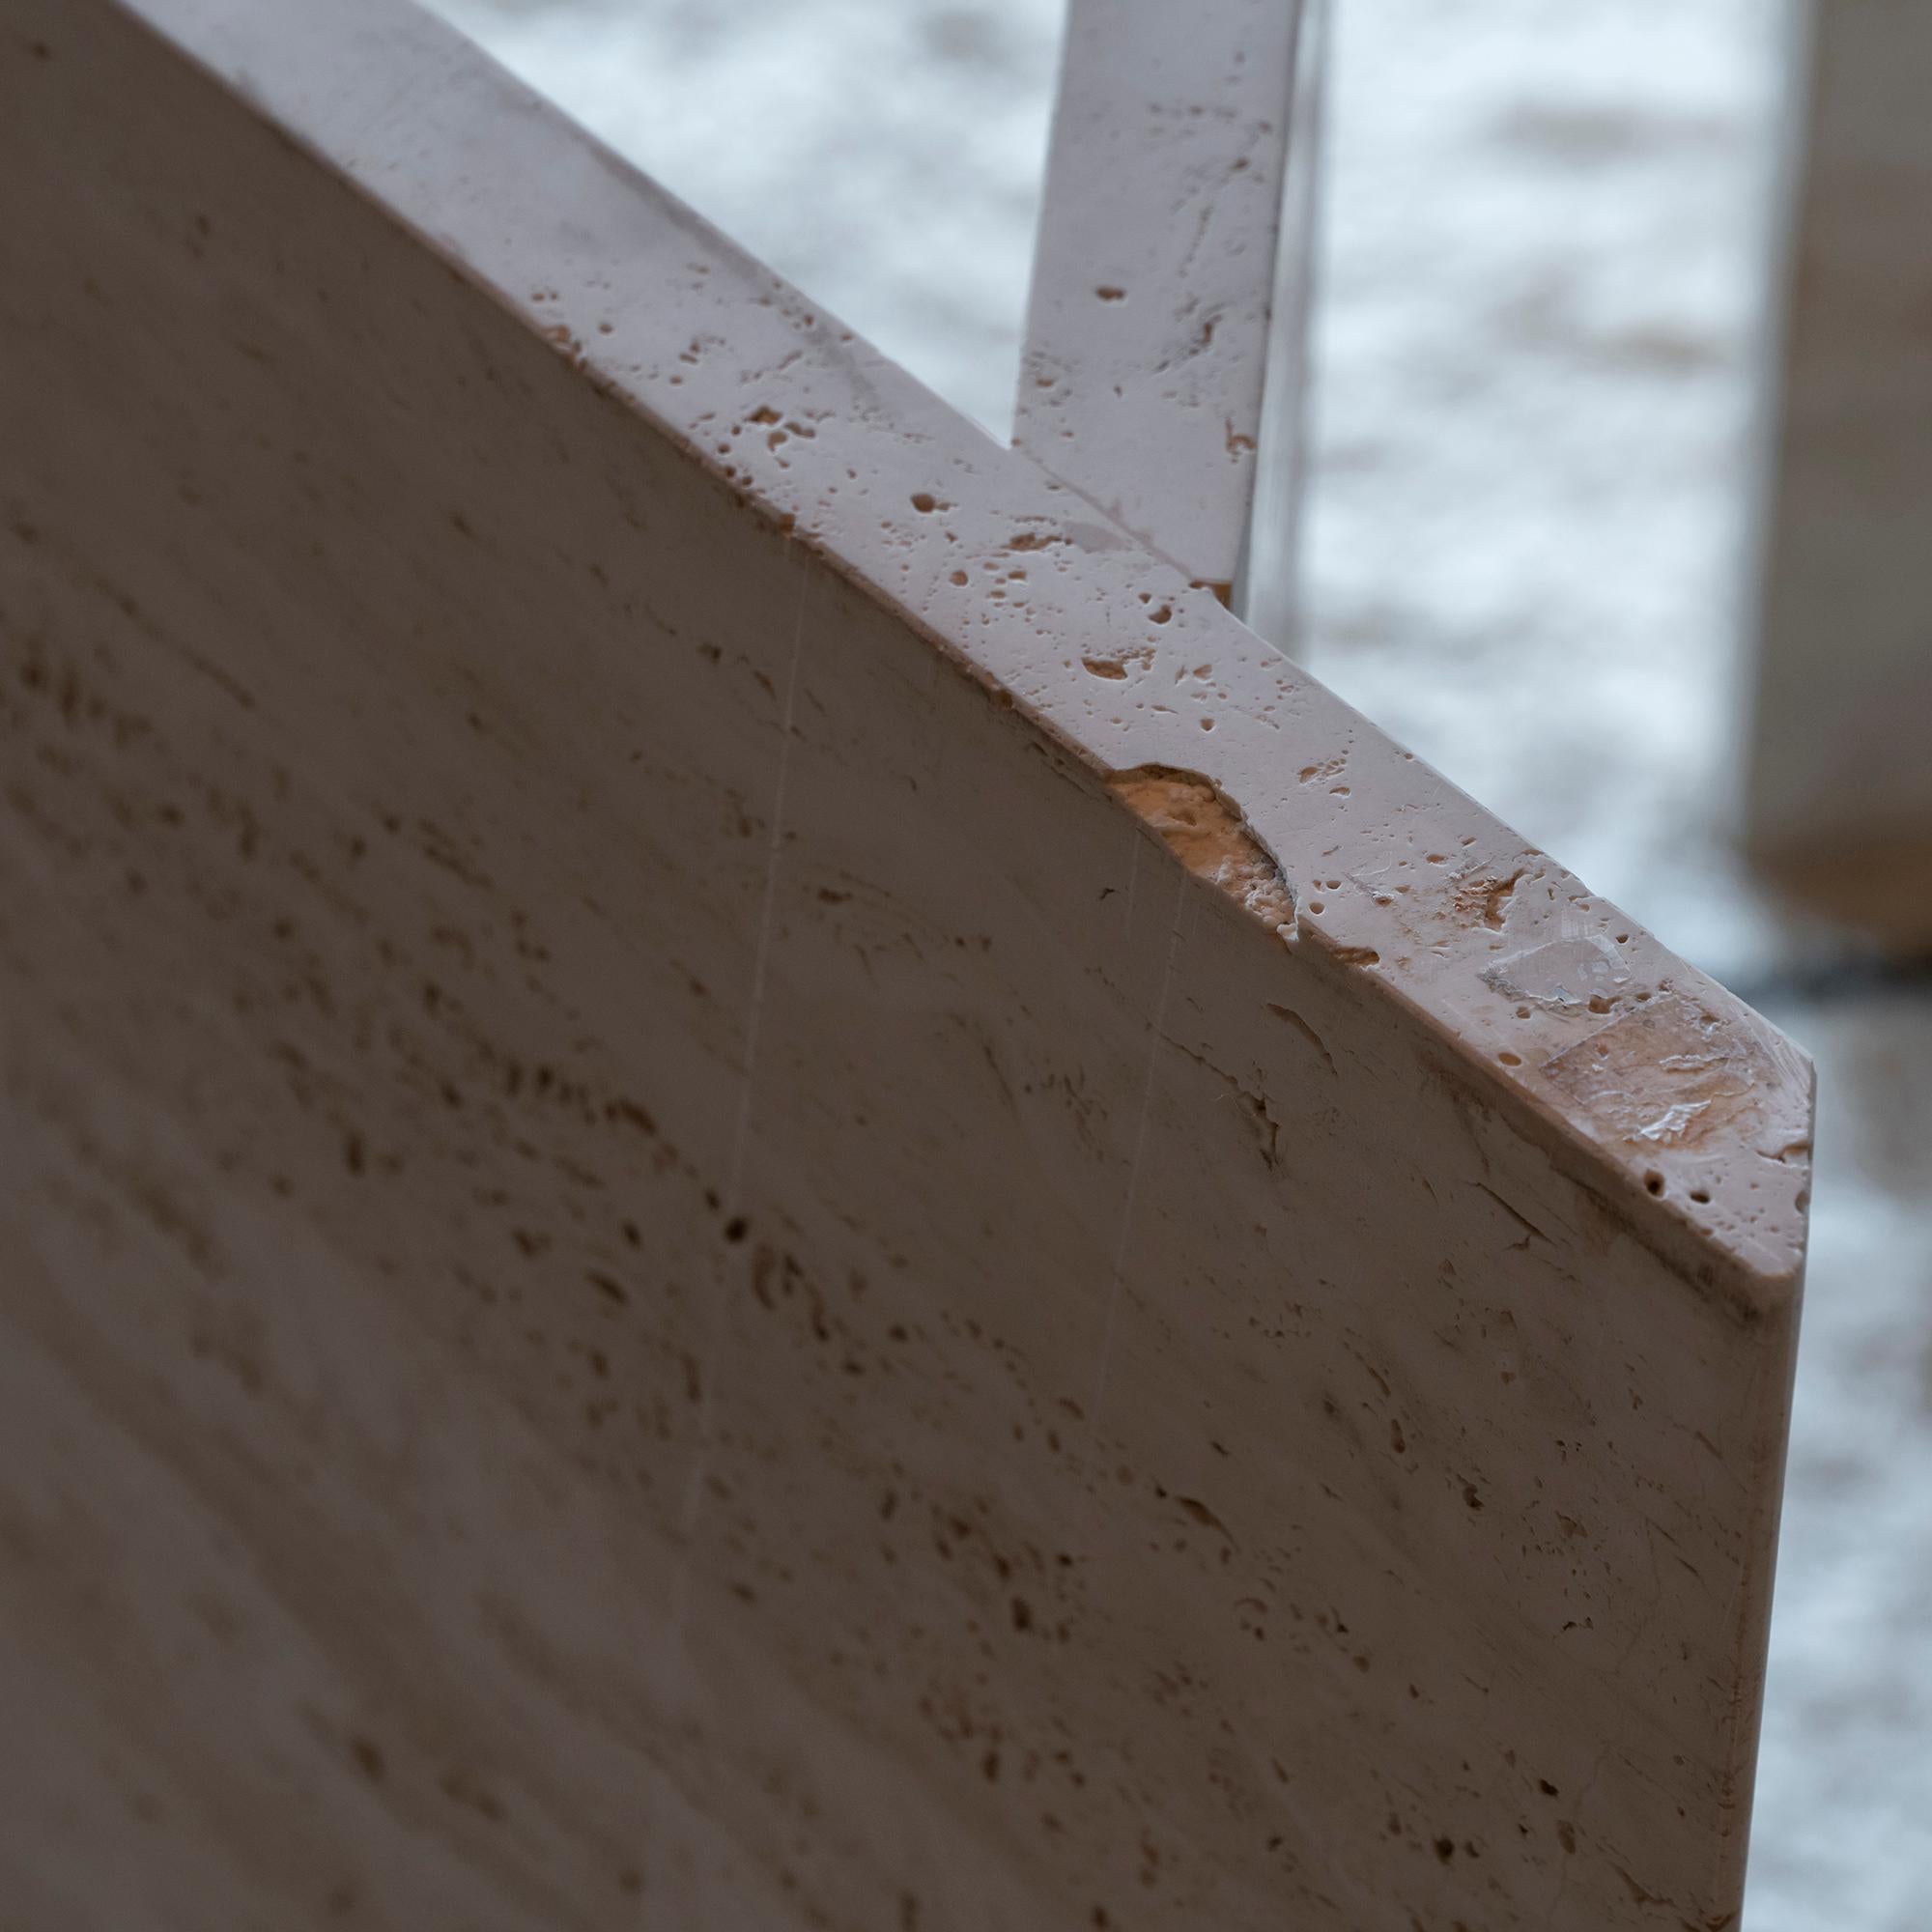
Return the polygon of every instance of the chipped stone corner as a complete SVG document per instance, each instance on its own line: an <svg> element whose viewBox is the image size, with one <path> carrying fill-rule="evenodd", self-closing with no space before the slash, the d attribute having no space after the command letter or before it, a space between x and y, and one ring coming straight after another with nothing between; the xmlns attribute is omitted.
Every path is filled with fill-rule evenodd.
<svg viewBox="0 0 1932 1932"><path fill-rule="evenodd" d="M1756 1317L1802 1293L1815 1085L1807 1057L1715 986L1698 996L1666 985L1655 995L1620 1008L1616 1017L1542 1062L1541 1073L1604 1148L1620 1150L1631 1177L1671 1212L1728 1248L1749 1272L1748 1313Z"/></svg>
<svg viewBox="0 0 1932 1932"><path fill-rule="evenodd" d="M1269 929L1292 941L1295 930L1296 892L1273 855L1262 844L1236 805L1212 781L1195 771L1161 765L1145 765L1109 774L1109 787L1153 829L1190 870L1232 896Z"/></svg>

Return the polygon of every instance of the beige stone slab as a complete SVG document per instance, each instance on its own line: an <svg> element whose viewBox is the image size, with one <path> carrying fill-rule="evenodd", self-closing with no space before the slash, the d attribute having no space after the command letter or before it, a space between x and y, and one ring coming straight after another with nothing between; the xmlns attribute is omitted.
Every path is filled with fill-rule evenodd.
<svg viewBox="0 0 1932 1932"><path fill-rule="evenodd" d="M1329 47L1333 32L1332 0L1302 0L1298 17L1282 205L1247 544L1232 606L1253 630L1298 657L1305 626L1301 583L1305 497L1311 464L1309 402L1313 384L1313 330L1324 198Z"/></svg>
<svg viewBox="0 0 1932 1932"><path fill-rule="evenodd" d="M1932 342L1925 326L1932 270L1923 236L1932 196L1932 121L1926 113L1925 78L1932 70L1932 15L1911 0L1815 0L1800 13L1810 31L1793 65L1788 240L1768 411L1770 470L1760 530L1754 703L1748 742L1746 836L1754 854L1809 903L1909 946L1932 944L1932 902L1912 884L1932 848L1932 554L1924 535L1932 508Z"/></svg>
<svg viewBox="0 0 1932 1932"><path fill-rule="evenodd" d="M1243 570L1256 480L1272 316L1297 313L1293 287L1306 264L1293 257L1286 298L1277 304L1278 253L1303 0L1209 0L1185 8L1119 5L1116 0L1069 0L1017 402L1015 442L1190 577L1231 599Z"/></svg>
<svg viewBox="0 0 1932 1932"><path fill-rule="evenodd" d="M1765 1025L1364 723L1026 457L999 448L443 30L387 0L3 0L0 30L0 1467L9 1709L0 1881L62 1927L319 1925L1630 1927L1729 1923L1741 1878L1808 1174L1809 1068Z"/></svg>

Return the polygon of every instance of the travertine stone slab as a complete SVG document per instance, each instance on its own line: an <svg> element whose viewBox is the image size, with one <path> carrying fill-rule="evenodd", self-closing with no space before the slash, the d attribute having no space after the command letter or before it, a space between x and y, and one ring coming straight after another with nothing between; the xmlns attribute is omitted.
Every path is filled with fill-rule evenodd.
<svg viewBox="0 0 1932 1932"><path fill-rule="evenodd" d="M1308 402L1312 386L1313 320L1321 247L1327 120L1326 86L1333 0L1300 0L1293 63L1289 149L1286 162L1251 513L1233 607L1252 630L1297 656L1303 630L1301 552L1305 496L1311 459Z"/></svg>
<svg viewBox="0 0 1932 1932"><path fill-rule="evenodd" d="M1932 568L1925 532L1932 510L1932 259L1924 241L1932 192L1932 120L1925 103L1932 64L1932 14L1913 0L1813 0L1796 13L1810 28L1793 67L1788 250L1783 278L1783 325L1769 372L1770 473L1762 521L1755 703L1749 744L1746 834L1753 852L1807 900L1910 946L1932 944Z"/></svg>
<svg viewBox="0 0 1932 1932"><path fill-rule="evenodd" d="M1016 412L1015 441L1192 579L1233 596L1246 550L1262 425L1302 0L1209 0L1185 8L1119 5L1117 0L1069 0ZM1296 256L1281 311L1292 318L1303 261Z"/></svg>
<svg viewBox="0 0 1932 1932"><path fill-rule="evenodd" d="M33 1926L920 1927L1721 1927L1739 1894L1804 1225L1809 1070L1765 1025L1371 727L1025 456L1002 450L437 25L385 0L0 0L0 1525L8 1708L0 1890Z"/></svg>

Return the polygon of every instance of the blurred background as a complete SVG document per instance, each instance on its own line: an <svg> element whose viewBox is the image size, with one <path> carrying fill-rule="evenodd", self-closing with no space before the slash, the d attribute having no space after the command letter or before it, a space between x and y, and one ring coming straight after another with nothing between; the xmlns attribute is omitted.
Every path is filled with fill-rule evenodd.
<svg viewBox="0 0 1932 1932"><path fill-rule="evenodd" d="M1812 1244L1746 1925L1753 1932L1921 1932L1932 1923L1932 975L1874 967L1855 938L1798 919L1757 889L1732 854L1753 424L1790 21L1781 0L1334 0L1302 657L1323 681L1793 1035L1818 1061L1822 1103ZM499 59L1003 440L1009 428L1057 55L1061 0L433 0Z"/></svg>

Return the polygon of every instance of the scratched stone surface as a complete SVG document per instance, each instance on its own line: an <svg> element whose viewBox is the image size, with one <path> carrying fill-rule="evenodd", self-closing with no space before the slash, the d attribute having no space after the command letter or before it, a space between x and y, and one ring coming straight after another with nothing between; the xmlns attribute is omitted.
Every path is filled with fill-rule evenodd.
<svg viewBox="0 0 1932 1932"><path fill-rule="evenodd" d="M1813 1243L1747 1922L1757 1932L1919 1932L1932 1843L1932 1524L1919 1503L1932 1477L1932 1001L1910 985L1872 985L1838 968L1836 937L1793 926L1756 897L1726 858L1736 594L1761 242L1783 9L1773 0L1685 0L1665 11L1590 0L1344 0L1337 48L1311 569L1313 661L1322 677L1695 960L1754 998L1818 1058L1822 1104ZM441 0L444 13L982 423L1003 430L1012 391L1058 27L1053 0Z"/></svg>

